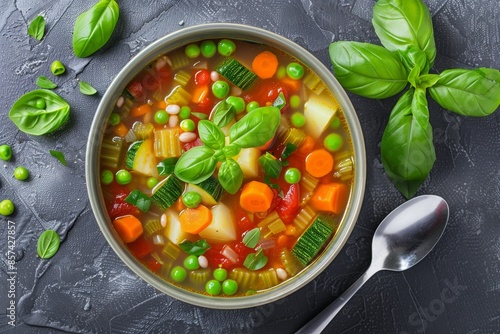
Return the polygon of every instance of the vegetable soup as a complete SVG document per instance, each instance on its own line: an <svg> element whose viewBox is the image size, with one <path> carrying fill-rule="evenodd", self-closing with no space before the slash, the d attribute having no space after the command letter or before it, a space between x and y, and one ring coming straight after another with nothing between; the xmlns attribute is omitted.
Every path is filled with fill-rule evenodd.
<svg viewBox="0 0 500 334"><path fill-rule="evenodd" d="M144 69L127 85L110 116L101 147L100 162L101 186L109 217L116 232L136 259L150 270L170 283L198 293L225 297L255 294L273 287L298 274L318 257L327 244L333 239L344 215L351 192L354 166L351 138L340 106L319 78L301 63L284 52L262 44L222 39L198 42L175 50L159 58Z"/></svg>

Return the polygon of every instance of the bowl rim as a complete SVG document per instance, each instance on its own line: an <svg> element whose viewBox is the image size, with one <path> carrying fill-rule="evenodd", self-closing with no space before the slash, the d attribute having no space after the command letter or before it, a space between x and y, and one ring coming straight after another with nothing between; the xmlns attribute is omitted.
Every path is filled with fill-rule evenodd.
<svg viewBox="0 0 500 334"><path fill-rule="evenodd" d="M133 57L119 72L108 87L99 104L90 128L87 146L85 170L87 189L92 210L101 231L110 246L127 267L149 284L169 296L193 305L216 309L236 309L253 307L276 301L302 288L322 272L333 260L344 246L354 227L358 218L364 196L366 173L366 157L364 139L357 115L349 98L330 70L311 53L287 38L270 31L245 24L225 23L206 23L183 28L168 34L156 40ZM181 46L197 41L222 38L235 39L266 44L288 53L314 71L331 91L341 106L351 134L355 165L354 181L349 202L338 231L321 256L306 269L286 283L252 296L236 297L214 297L188 291L167 282L148 270L134 258L119 239L111 224L105 208L100 189L100 180L98 171L100 146L105 130L105 124L119 96L128 82L148 64L167 52Z"/></svg>

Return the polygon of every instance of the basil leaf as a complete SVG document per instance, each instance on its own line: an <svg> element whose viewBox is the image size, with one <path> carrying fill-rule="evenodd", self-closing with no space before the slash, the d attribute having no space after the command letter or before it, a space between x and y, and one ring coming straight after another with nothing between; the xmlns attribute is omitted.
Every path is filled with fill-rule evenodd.
<svg viewBox="0 0 500 334"><path fill-rule="evenodd" d="M287 143L284 150L283 151L281 157L281 159L287 159L297 148L297 146L291 143Z"/></svg>
<svg viewBox="0 0 500 334"><path fill-rule="evenodd" d="M253 111L247 114L232 126L229 133L230 143L240 146L242 148L246 148L262 146L270 140L274 135L279 125L281 117L281 114L279 109L273 106L255 108Z"/></svg>
<svg viewBox="0 0 500 334"><path fill-rule="evenodd" d="M201 120L205 120L209 118L207 114L199 112L191 112L191 116L192 115L196 117Z"/></svg>
<svg viewBox="0 0 500 334"><path fill-rule="evenodd" d="M421 50L425 53L430 68L433 64L436 56L436 50L431 16L427 7L421 0L378 0L373 9L373 16L372 21L375 31L381 42L388 50L393 51L399 50L404 51L410 44Z"/></svg>
<svg viewBox="0 0 500 334"><path fill-rule="evenodd" d="M76 56L82 58L90 56L104 46L111 36L115 28L119 15L119 6L115 0L101 0L88 10L79 15L74 25L72 41L73 50Z"/></svg>
<svg viewBox="0 0 500 334"><path fill-rule="evenodd" d="M64 154L62 152L55 150L49 150L49 153L59 161L62 165L67 166L67 163Z"/></svg>
<svg viewBox="0 0 500 334"><path fill-rule="evenodd" d="M415 88L417 87L417 81L419 77L420 73L420 68L417 64L410 72L407 79L411 86Z"/></svg>
<svg viewBox="0 0 500 334"><path fill-rule="evenodd" d="M245 245L247 247L251 248L255 248L257 244L260 239L260 229L257 227L245 233L244 237L243 237L242 241Z"/></svg>
<svg viewBox="0 0 500 334"><path fill-rule="evenodd" d="M223 147L222 151L224 155L225 158L230 158L235 156L239 154L241 150L242 149L238 146L233 144L229 144L229 145Z"/></svg>
<svg viewBox="0 0 500 334"><path fill-rule="evenodd" d="M141 210L143 212L148 212L150 208L151 204L151 200L147 195L136 189L133 189L125 199L126 202L135 206Z"/></svg>
<svg viewBox="0 0 500 334"><path fill-rule="evenodd" d="M415 89L411 104L411 110L414 118L424 130L426 129L429 124L429 117L428 104L426 96L425 90L420 88Z"/></svg>
<svg viewBox="0 0 500 334"><path fill-rule="evenodd" d="M400 92L406 87L407 83L408 72L396 54L380 46L368 43L350 42L342 42L333 42L329 47L329 53L336 77L344 88L356 94L369 98L377 98L377 99L390 97Z"/></svg>
<svg viewBox="0 0 500 334"><path fill-rule="evenodd" d="M86 95L93 95L97 93L97 90L88 83L83 81L79 80L79 88L80 92Z"/></svg>
<svg viewBox="0 0 500 334"><path fill-rule="evenodd" d="M258 270L262 268L267 264L268 260L268 259L263 252L262 249L260 249L255 253L248 254L244 261L243 265L250 270Z"/></svg>
<svg viewBox="0 0 500 334"><path fill-rule="evenodd" d="M44 259L48 259L54 256L58 250L60 245L60 238L56 231L52 230L45 230L40 236L37 243L37 252L39 257Z"/></svg>
<svg viewBox="0 0 500 334"><path fill-rule="evenodd" d="M398 50L399 55L402 62L406 69L410 71L417 66L421 69L419 74L427 74L430 69L430 65L426 58L426 54L421 50L417 47L413 45L409 45L404 51Z"/></svg>
<svg viewBox="0 0 500 334"><path fill-rule="evenodd" d="M201 140L205 145L214 150L219 150L223 148L225 144L225 138L224 134L220 128L210 121L206 120L201 120L198 124L198 130L199 136Z"/></svg>
<svg viewBox="0 0 500 334"><path fill-rule="evenodd" d="M440 78L439 75L433 74L423 74L425 75L421 75L417 80L417 86L425 89L433 86L438 82Z"/></svg>
<svg viewBox="0 0 500 334"><path fill-rule="evenodd" d="M181 250L190 255L200 256L204 254L207 250L211 248L211 247L204 238L195 242L192 242L188 240L185 240L178 245L181 249Z"/></svg>
<svg viewBox="0 0 500 334"><path fill-rule="evenodd" d="M281 161L268 152L264 153L266 154L259 156L258 161L262 167L266 175L271 178L278 178L280 174L282 169L282 165Z"/></svg>
<svg viewBox="0 0 500 334"><path fill-rule="evenodd" d="M57 88L57 84L56 84L46 77L44 76L39 76L36 81L36 85L40 87L41 88L48 89L52 89Z"/></svg>
<svg viewBox="0 0 500 334"><path fill-rule="evenodd" d="M45 20L43 16L37 16L30 24L28 28L28 34L36 39L40 41L43 37L45 32Z"/></svg>
<svg viewBox="0 0 500 334"><path fill-rule="evenodd" d="M69 104L57 94L49 90L39 89L27 93L20 97L14 104L9 112L9 118L20 130L28 134L35 135L43 135L55 131L68 120L69 116L70 108Z"/></svg>
<svg viewBox="0 0 500 334"><path fill-rule="evenodd" d="M280 109L281 110L286 104L286 99L283 92L280 92L278 96L274 102L273 101L273 106L274 106Z"/></svg>
<svg viewBox="0 0 500 334"><path fill-rule="evenodd" d="M440 79L429 90L431 97L440 105L446 109L459 114L467 116L485 116L491 114L499 107L500 101L500 71L493 69L481 68L476 70L458 69L445 70L439 75Z"/></svg>
<svg viewBox="0 0 500 334"><path fill-rule="evenodd" d="M408 198L412 197L427 177L434 163L436 157L432 139L432 128L430 124L424 129L419 122L415 120L412 113L419 113L411 108L414 106L419 106L419 104L413 103L413 90L409 90L399 99L392 112L382 138L381 149L382 160L386 173L395 185L397 189L401 192Z"/></svg>
<svg viewBox="0 0 500 334"><path fill-rule="evenodd" d="M212 116L212 121L217 127L221 128L229 124L234 118L236 114L236 110L233 105L228 103L224 100L216 105L211 112Z"/></svg>
<svg viewBox="0 0 500 334"><path fill-rule="evenodd" d="M242 184L243 180L243 173L238 163L232 159L228 159L222 163L219 168L218 173L218 178L222 186L227 192L231 194L235 194L240 188Z"/></svg>
<svg viewBox="0 0 500 334"><path fill-rule="evenodd" d="M169 175L174 172L174 169L176 164L179 158L173 157L170 158L167 158L158 163L157 168L159 176L165 176Z"/></svg>
<svg viewBox="0 0 500 334"><path fill-rule="evenodd" d="M183 154L179 159L174 169L174 173L181 181L192 183L199 183L210 177L215 172L217 160L213 156L215 151L205 146L198 146L192 148Z"/></svg>

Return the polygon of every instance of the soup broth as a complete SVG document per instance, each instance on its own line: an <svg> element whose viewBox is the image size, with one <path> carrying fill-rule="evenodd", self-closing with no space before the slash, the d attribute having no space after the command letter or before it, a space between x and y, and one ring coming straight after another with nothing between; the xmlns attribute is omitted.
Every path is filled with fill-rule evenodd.
<svg viewBox="0 0 500 334"><path fill-rule="evenodd" d="M234 40L204 40L182 47L162 56L145 68L127 85L110 116L101 147L100 158L101 187L110 220L119 236L136 259L150 270L170 283L198 293L224 297L249 295L267 290L292 278L314 261L333 238L342 221L351 192L354 166L351 138L340 105L316 74L288 54L266 45Z"/></svg>

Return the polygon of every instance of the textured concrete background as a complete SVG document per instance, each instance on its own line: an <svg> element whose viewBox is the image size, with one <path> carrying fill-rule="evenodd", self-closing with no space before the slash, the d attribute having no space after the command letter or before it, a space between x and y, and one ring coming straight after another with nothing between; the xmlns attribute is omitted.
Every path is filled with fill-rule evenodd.
<svg viewBox="0 0 500 334"><path fill-rule="evenodd" d="M374 0L234 0L230 1L214 0L140 1L122 0L120 18L111 40L101 51L86 59L76 59L71 50L71 33L75 18L96 1L34 0L3 0L0 15L0 143L13 145L15 159L0 166L0 198L11 198L17 206L17 211L10 219L16 226L16 327L9 326L6 309L10 300L7 293L7 219L0 217L0 332L30 333L283 333L295 331L345 290L369 265L372 234L383 217L404 200L384 175L379 145L394 99L378 101L350 95L363 127L367 150L367 189L360 219L344 249L325 272L304 288L283 300L254 309L222 311L194 307L165 296L146 284L121 263L99 231L87 199L84 174L87 133L100 98L115 75L132 56L159 37L187 26L209 22L238 22L265 28L293 40L310 51L329 67L327 48L330 42L340 40L378 42L370 21ZM380 272L357 294L327 328L330 333L492 333L500 332L500 221L500 112L485 118L466 118L445 111L431 101L430 107L437 157L435 166L419 194L438 194L449 202L451 210L449 225L441 241L428 258L406 273ZM458 67L500 67L500 7L497 0L426 0L432 14L438 51L435 71ZM19 131L7 118L9 108L22 93L36 88L34 81L40 75L50 75L49 66L55 58L67 65L67 73L53 80L60 86L55 90L72 105L71 121L64 129L42 137L29 136ZM40 260L36 255L36 242L41 231L54 228L62 237L61 249L51 260ZM47 33L40 43L26 35L28 23L41 12L47 20ZM12 169L18 165L26 165L32 174L28 183L12 179ZM91 83L100 93L96 96L84 96L78 91L77 78ZM51 148L64 152L69 166L64 167L48 154Z"/></svg>

